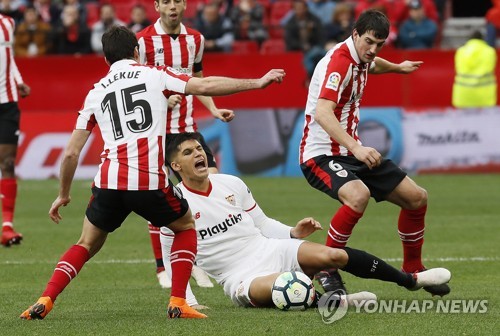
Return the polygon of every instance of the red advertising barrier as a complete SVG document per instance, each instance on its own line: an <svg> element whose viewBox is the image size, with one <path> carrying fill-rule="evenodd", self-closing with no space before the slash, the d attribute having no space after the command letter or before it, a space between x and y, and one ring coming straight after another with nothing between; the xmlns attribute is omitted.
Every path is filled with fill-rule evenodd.
<svg viewBox="0 0 500 336"><path fill-rule="evenodd" d="M454 74L454 51L413 51L387 50L380 55L397 63L406 59L424 61L424 65L416 72L410 75L387 74L370 76L368 86L363 99L363 106L394 106L415 108L432 107L446 107L451 105L451 92ZM40 111L75 111L80 107L86 94L96 81L106 74L108 67L101 56L74 57L62 56L49 56L38 58L18 58L17 62L25 80L32 88L32 97L21 100L20 105L23 112ZM264 90L248 92L225 97L217 97L216 102L220 107L235 108L291 107L302 108L307 98L306 76L302 63L302 53L275 54L271 55L251 54L238 55L206 53L204 60L204 74L239 77L259 77L271 68L284 68L288 74L282 85L274 85Z"/></svg>

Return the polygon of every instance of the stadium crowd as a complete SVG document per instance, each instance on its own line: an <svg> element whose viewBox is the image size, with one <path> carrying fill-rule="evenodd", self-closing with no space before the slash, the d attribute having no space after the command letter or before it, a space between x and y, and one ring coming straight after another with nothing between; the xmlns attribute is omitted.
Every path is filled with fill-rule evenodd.
<svg viewBox="0 0 500 336"><path fill-rule="evenodd" d="M375 8L385 13L391 21L391 31L386 46L409 49L426 49L439 46L442 24L450 14L449 1L444 0L238 0L188 0L184 18L187 25L200 31L206 38L205 51L242 53L249 52L271 53L285 51L302 51L305 55L305 65L309 72L318 59L333 45L343 40L348 36L357 17L365 10ZM19 57L30 57L51 54L77 55L82 54L101 53L100 37L111 25L126 25L136 33L158 19L158 15L151 1L137 0L0 0L0 13L13 17L16 23L15 40L15 55ZM487 15L489 32L496 33L496 8L498 1L492 1L493 7Z"/></svg>

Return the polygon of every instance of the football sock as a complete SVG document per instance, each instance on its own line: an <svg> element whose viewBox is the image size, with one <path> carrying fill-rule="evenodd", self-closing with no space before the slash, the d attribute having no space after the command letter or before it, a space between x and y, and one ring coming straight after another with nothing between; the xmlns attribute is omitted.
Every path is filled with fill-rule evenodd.
<svg viewBox="0 0 500 336"><path fill-rule="evenodd" d="M17 193L17 180L14 178L2 178L0 181L0 185L2 204L2 210L3 222L8 222L12 223L13 221L15 205Z"/></svg>
<svg viewBox="0 0 500 336"><path fill-rule="evenodd" d="M186 298L186 288L191 274L192 268L197 252L197 238L195 229L189 229L184 231L177 232L176 231L171 250L170 260L172 271L172 285L171 296L182 298Z"/></svg>
<svg viewBox="0 0 500 336"><path fill-rule="evenodd" d="M52 300L54 302L59 294L62 292L72 279L74 279L83 266L88 260L90 256L86 248L79 245L72 245L61 258L58 263L51 278L47 284L46 288L42 295L43 296L49 296Z"/></svg>
<svg viewBox="0 0 500 336"><path fill-rule="evenodd" d="M161 235L161 243L163 259L163 263L165 266L165 271L170 279L172 279L172 270L170 262L170 255L175 235L174 236L173 232L170 234L166 234L162 232ZM189 281L186 288L186 301L189 306L197 305L198 302L192 290Z"/></svg>
<svg viewBox="0 0 500 336"><path fill-rule="evenodd" d="M351 234L354 227L360 218L362 217L363 213L359 213L353 210L347 205L342 205L338 210L332 218L328 232L327 240L326 241L326 245L330 247L339 248L346 246L348 240Z"/></svg>
<svg viewBox="0 0 500 336"><path fill-rule="evenodd" d="M398 231L403 247L404 258L402 267L405 272L416 272L424 269L421 258L422 251L422 247L424 240L424 231L425 223L424 221L427 207L426 205L416 210L411 210L401 209L398 224Z"/></svg>
<svg viewBox="0 0 500 336"><path fill-rule="evenodd" d="M344 247L343 249L345 250L349 258L347 264L341 269L356 276L361 278L374 279L396 283L407 288L413 287L416 283L411 273L405 273L391 266L381 259L366 252L360 250Z"/></svg>
<svg viewBox="0 0 500 336"><path fill-rule="evenodd" d="M165 269L163 260L162 255L162 250L160 240L160 228L154 226L150 223L148 223L151 244L156 262L157 272L158 273L164 270Z"/></svg>

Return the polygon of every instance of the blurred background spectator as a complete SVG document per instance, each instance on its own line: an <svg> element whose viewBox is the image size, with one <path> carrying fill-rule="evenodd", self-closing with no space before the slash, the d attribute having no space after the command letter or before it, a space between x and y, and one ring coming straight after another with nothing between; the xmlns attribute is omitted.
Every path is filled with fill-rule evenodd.
<svg viewBox="0 0 500 336"><path fill-rule="evenodd" d="M432 48L436 37L438 28L435 22L427 18L420 0L413 0L408 4L409 10L409 17L402 24L398 32L400 46L405 49L427 49Z"/></svg>
<svg viewBox="0 0 500 336"><path fill-rule="evenodd" d="M324 26L331 22L332 17L336 6L336 3L331 0L308 0L307 2L309 10L312 14L319 18L321 22Z"/></svg>
<svg viewBox="0 0 500 336"><path fill-rule="evenodd" d="M222 15L219 10L219 4L211 2L203 6L202 13L196 22L195 27L205 38L205 51L209 52L212 51L221 51L230 52L234 39L233 27L230 19Z"/></svg>
<svg viewBox="0 0 500 336"><path fill-rule="evenodd" d="M487 26L486 41L490 46L495 47L496 45L497 32L500 30L500 0L492 0L493 7L488 10L486 14Z"/></svg>
<svg viewBox="0 0 500 336"><path fill-rule="evenodd" d="M293 0L293 14L287 22L285 26L285 37L286 49L289 51L302 51L304 54L304 65L309 76L312 76L315 66L325 53L324 48L324 32L323 27L319 19L309 11L305 0Z"/></svg>
<svg viewBox="0 0 500 336"><path fill-rule="evenodd" d="M336 44L343 41L349 37L350 37L355 22L354 17L354 12L352 7L348 4L343 3L339 3L335 8L330 22L325 25L326 41L325 49L327 50L331 48Z"/></svg>
<svg viewBox="0 0 500 336"><path fill-rule="evenodd" d="M71 5L76 7L78 11L79 19L80 23L83 24L87 24L88 15L86 5L79 0L63 0L63 8L67 5Z"/></svg>
<svg viewBox="0 0 500 336"><path fill-rule="evenodd" d="M137 4L132 7L130 17L130 21L127 26L135 33L139 32L140 31L151 24L151 22L147 17L147 13L145 7L141 4Z"/></svg>
<svg viewBox="0 0 500 336"><path fill-rule="evenodd" d="M27 4L26 1L22 0L1 0L0 3L0 14L3 14L12 17L17 25L20 23L23 18L23 11Z"/></svg>
<svg viewBox="0 0 500 336"><path fill-rule="evenodd" d="M234 33L236 40L252 40L258 42L259 45L268 38L268 33L264 24L265 8L256 0L240 0L235 8L234 6L230 12L230 16L234 29Z"/></svg>
<svg viewBox="0 0 500 336"><path fill-rule="evenodd" d="M57 5L52 3L51 0L34 0L33 3L34 7L36 8L39 15L42 20L43 21L50 24L53 28L60 24L62 9Z"/></svg>
<svg viewBox="0 0 500 336"><path fill-rule="evenodd" d="M65 5L61 17L61 22L57 26L55 30L54 43L54 51L59 54L65 54L74 55L87 54L91 52L90 39L90 31L86 24L81 22L79 18L79 12L77 7L73 5Z"/></svg>
<svg viewBox="0 0 500 336"><path fill-rule="evenodd" d="M91 47L93 52L100 54L103 52L101 40L103 34L111 27L115 25L123 26L126 25L124 22L116 18L115 14L115 10L113 5L109 3L106 3L101 5L99 13L100 13L100 17L98 22L94 23L91 29Z"/></svg>
<svg viewBox="0 0 500 336"><path fill-rule="evenodd" d="M36 8L32 6L27 6L24 12L24 21L18 25L15 32L14 51L16 57L28 57L41 56L48 53L51 45L52 31L52 27L47 23L39 19Z"/></svg>
<svg viewBox="0 0 500 336"><path fill-rule="evenodd" d="M452 105L458 108L485 107L495 106L497 103L497 81L495 73L497 60L496 50L490 46L483 40L483 36L480 31L475 31L467 42L462 47L458 48L455 54L455 78L452 95Z"/></svg>

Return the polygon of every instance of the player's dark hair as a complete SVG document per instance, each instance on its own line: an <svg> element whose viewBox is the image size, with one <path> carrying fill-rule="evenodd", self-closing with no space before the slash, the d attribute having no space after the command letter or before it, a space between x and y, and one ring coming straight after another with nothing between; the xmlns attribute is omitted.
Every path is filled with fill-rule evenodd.
<svg viewBox="0 0 500 336"><path fill-rule="evenodd" d="M137 39L135 35L131 30L124 26L112 26L109 30L104 33L101 40L102 42L104 55L109 63L112 64L118 61L125 59L134 59L134 50L138 45Z"/></svg>
<svg viewBox="0 0 500 336"><path fill-rule="evenodd" d="M386 39L389 34L390 24L388 19L386 15L381 12L377 10L367 10L360 15L354 26L359 36L371 31L376 38L381 39Z"/></svg>
<svg viewBox="0 0 500 336"><path fill-rule="evenodd" d="M200 141L200 137L198 133L189 132L177 134L173 137L172 136L172 140L167 141L165 151L166 159L168 162L172 162L172 160L178 152L179 150L179 146L185 141L189 140L193 140Z"/></svg>

